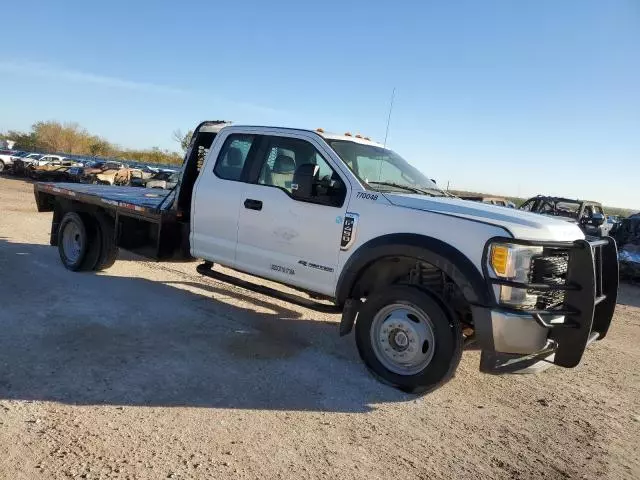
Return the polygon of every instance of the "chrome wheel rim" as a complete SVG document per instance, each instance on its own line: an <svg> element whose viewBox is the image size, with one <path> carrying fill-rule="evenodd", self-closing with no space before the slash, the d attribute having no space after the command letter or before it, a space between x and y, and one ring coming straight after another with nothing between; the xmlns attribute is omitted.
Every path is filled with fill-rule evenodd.
<svg viewBox="0 0 640 480"><path fill-rule="evenodd" d="M84 240L80 228L74 222L68 222L64 228L62 241L63 243L63 248L65 256L70 263L74 263L78 261L83 247Z"/></svg>
<svg viewBox="0 0 640 480"><path fill-rule="evenodd" d="M414 305L401 303L395 303L383 307L374 317L370 331L371 341L375 355L385 368L398 375L413 375L418 373L428 366L433 358L436 345L434 327L428 315Z"/></svg>

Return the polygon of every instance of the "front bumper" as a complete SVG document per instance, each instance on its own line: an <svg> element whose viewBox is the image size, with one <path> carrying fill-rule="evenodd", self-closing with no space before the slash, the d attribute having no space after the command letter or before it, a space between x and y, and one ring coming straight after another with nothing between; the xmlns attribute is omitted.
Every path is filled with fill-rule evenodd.
<svg viewBox="0 0 640 480"><path fill-rule="evenodd" d="M564 297L561 303L550 308L535 310L524 310L502 306L495 302L492 306L472 306L477 341L483 352L481 370L492 372L508 370L513 371L530 366L541 360L565 367L574 367L578 365L588 344L605 337L609 328L617 300L618 278L617 248L614 240L609 237L589 240L578 240L574 242L533 242L510 239L493 239L491 240L544 247L546 254L568 254L566 277L563 282L541 283L518 283L490 277L485 270L485 277L491 286L500 285L526 289L530 292L562 292Z"/></svg>

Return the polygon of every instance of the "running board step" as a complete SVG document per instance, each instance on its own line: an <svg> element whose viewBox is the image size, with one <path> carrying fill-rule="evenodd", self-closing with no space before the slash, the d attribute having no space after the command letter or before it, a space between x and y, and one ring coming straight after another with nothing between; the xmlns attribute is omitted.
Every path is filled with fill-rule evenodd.
<svg viewBox="0 0 640 480"><path fill-rule="evenodd" d="M280 291L267 286L254 283L216 271L211 268L212 264L206 262L196 267L198 273L213 279L281 300L319 312L326 313L339 313L342 311L340 307L330 304L324 304L301 296Z"/></svg>

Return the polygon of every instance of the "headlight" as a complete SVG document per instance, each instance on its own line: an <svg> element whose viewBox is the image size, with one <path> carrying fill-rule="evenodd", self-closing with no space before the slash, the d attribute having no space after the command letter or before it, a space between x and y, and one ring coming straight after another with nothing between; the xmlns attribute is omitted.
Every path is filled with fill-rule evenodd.
<svg viewBox="0 0 640 480"><path fill-rule="evenodd" d="M490 245L487 259L489 274L493 277L520 283L529 283L532 258L543 253L543 247L520 245L505 243L495 243ZM495 285L495 293L501 304L518 307L534 307L537 302L537 295L529 294L526 289L518 288L502 285Z"/></svg>

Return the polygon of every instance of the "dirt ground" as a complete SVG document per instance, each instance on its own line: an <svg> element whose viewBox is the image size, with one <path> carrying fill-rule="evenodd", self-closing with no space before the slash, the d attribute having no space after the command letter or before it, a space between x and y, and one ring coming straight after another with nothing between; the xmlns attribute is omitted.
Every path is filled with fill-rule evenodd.
<svg viewBox="0 0 640 480"><path fill-rule="evenodd" d="M0 176L0 479L100 479L309 478L346 479L437 479L640 478L640 288L623 284L610 336L590 347L577 369L553 368L537 375L490 376L478 373L479 352L466 351L455 379L435 393L419 398L402 394L373 380L359 361L352 336L338 337L338 316L320 314L204 278L195 273L195 264L154 264L122 251L117 265L100 274L68 272L59 263L57 249L47 245L51 214L37 214L30 183Z"/></svg>

